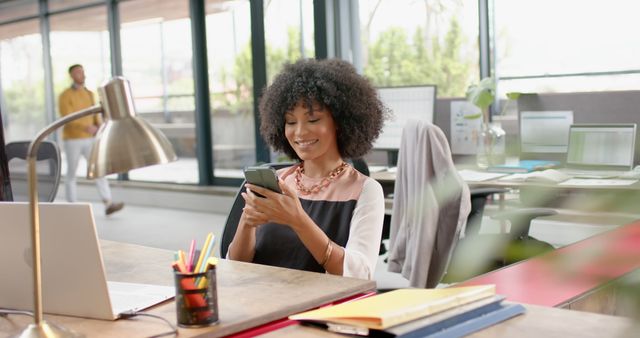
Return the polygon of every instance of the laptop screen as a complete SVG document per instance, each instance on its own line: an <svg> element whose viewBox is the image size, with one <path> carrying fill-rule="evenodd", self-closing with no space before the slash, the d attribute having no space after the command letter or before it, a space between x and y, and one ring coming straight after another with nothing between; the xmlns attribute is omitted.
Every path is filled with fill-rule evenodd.
<svg viewBox="0 0 640 338"><path fill-rule="evenodd" d="M569 146L567 154L567 166L589 169L631 170L634 162L634 153L636 133L636 124L606 124L600 125L576 124L571 126L569 136Z"/></svg>

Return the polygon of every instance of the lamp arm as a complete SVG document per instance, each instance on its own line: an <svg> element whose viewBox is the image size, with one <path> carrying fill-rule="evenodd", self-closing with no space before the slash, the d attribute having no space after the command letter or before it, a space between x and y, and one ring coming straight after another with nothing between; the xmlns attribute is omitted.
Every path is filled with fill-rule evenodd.
<svg viewBox="0 0 640 338"><path fill-rule="evenodd" d="M30 221L32 228L32 253L34 292L34 319L36 325L40 325L43 321L42 295L41 284L41 268L40 235L39 212L37 188L36 165L37 154L40 144L47 136L60 127L70 122L86 116L97 114L103 111L102 106L96 105L68 115L52 123L41 130L30 144L27 152L28 172L29 202Z"/></svg>

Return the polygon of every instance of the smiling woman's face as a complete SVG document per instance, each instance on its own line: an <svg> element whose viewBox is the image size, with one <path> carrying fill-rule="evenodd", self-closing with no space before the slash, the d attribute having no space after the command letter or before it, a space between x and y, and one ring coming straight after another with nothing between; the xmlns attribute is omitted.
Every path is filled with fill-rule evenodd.
<svg viewBox="0 0 640 338"><path fill-rule="evenodd" d="M336 128L334 120L330 111L326 108L314 102L311 110L301 99L293 108L293 109L285 114L285 135L289 143L300 159L304 161L320 159L324 156L332 157L339 153L337 142Z"/></svg>

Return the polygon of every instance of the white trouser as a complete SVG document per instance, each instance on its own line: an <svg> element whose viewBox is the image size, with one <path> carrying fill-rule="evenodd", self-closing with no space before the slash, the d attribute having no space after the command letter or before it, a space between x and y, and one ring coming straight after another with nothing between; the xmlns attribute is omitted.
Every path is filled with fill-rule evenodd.
<svg viewBox="0 0 640 338"><path fill-rule="evenodd" d="M67 167L67 171L65 184L66 198L68 202L76 202L77 198L76 185L76 173L81 154L87 162L90 156L91 150L94 140L93 138L84 138L82 139L73 139L64 141L64 146L66 154ZM103 202L111 202L111 194L108 182L105 177L95 179L98 192Z"/></svg>

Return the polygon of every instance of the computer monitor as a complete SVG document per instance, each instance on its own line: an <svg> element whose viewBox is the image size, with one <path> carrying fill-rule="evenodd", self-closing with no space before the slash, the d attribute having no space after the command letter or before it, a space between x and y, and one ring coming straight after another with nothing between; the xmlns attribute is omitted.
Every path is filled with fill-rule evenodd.
<svg viewBox="0 0 640 338"><path fill-rule="evenodd" d="M573 123L573 111L522 111L520 114L520 159L534 159L564 161L568 145L570 127Z"/></svg>
<svg viewBox="0 0 640 338"><path fill-rule="evenodd" d="M433 123L435 107L436 89L436 85L422 85L420 86L389 87L377 88L380 100L392 111L393 115L392 119L386 121L381 134L374 144L374 149L395 151L399 150L402 131L405 124L410 119L427 121Z"/></svg>
<svg viewBox="0 0 640 338"><path fill-rule="evenodd" d="M636 137L636 124L575 124L570 127L569 146L566 163L568 167L582 169L625 170L629 170L633 168Z"/></svg>

